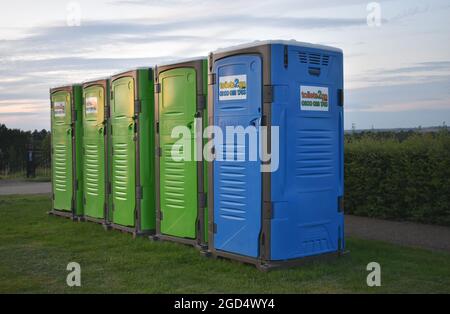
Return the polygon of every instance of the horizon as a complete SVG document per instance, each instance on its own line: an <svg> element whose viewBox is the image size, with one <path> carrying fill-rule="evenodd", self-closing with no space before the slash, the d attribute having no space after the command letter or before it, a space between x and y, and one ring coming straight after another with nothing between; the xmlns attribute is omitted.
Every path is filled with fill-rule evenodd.
<svg viewBox="0 0 450 314"><path fill-rule="evenodd" d="M334 1L291 0L271 1L250 0L236 8L231 2L196 0L135 0L67 1L45 0L38 3L16 0L0 13L0 124L23 130L50 130L49 88L69 82L80 82L111 75L121 70L167 62L206 54L219 48L260 40L273 39L291 39L342 48L344 52L345 130L358 130L438 127L450 122L450 48L448 42L450 31L450 4L444 0L421 1L389 0L375 2L354 0Z"/></svg>

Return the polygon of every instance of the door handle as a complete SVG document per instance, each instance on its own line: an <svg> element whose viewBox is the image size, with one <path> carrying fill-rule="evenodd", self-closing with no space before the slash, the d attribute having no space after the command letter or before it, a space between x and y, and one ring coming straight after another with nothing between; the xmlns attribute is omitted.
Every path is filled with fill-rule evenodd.
<svg viewBox="0 0 450 314"><path fill-rule="evenodd" d="M67 128L69 129L66 129L66 133L70 135L71 133L71 128Z"/></svg>

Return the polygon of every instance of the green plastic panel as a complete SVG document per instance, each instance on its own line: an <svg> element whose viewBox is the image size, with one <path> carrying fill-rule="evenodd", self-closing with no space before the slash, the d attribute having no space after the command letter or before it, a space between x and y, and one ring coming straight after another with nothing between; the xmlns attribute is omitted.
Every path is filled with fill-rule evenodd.
<svg viewBox="0 0 450 314"><path fill-rule="evenodd" d="M139 233L153 231L156 225L154 164L155 160L154 119L154 92L153 73L151 69L140 69L133 71L127 72L114 78L111 84L109 130L108 135L110 162L108 166L111 187L109 220L118 225L133 228Z"/></svg>
<svg viewBox="0 0 450 314"><path fill-rule="evenodd" d="M105 176L106 167L105 150L105 130L106 126L105 113L105 101L106 92L103 86L99 85L86 87L83 91L83 105L82 109L83 117L83 183L84 209L84 214L90 217L103 219L105 211Z"/></svg>
<svg viewBox="0 0 450 314"><path fill-rule="evenodd" d="M54 197L54 209L64 211L72 211L73 188L72 137L72 112L71 108L72 96L70 92L66 91L60 91L51 94L52 107L51 111L52 139L52 185Z"/></svg>
<svg viewBox="0 0 450 314"><path fill-rule="evenodd" d="M81 123L82 119L80 114L82 103L82 99L81 86L76 85L53 89L51 92L51 120L52 142L52 180L53 204L53 209L61 211L73 212L74 215L79 216L83 215L82 190L80 186L82 179L82 154L81 156L82 130Z"/></svg>
<svg viewBox="0 0 450 314"><path fill-rule="evenodd" d="M166 71L159 75L161 87L159 98L160 144L162 151L160 159L160 207L163 219L161 221L161 233L173 236L192 239L196 238L196 224L198 216L197 201L197 163L194 159L195 145L194 137L195 131L195 119L197 95L196 90L196 74L194 68L178 68ZM184 141L188 141L182 144L186 147L191 147L190 161L178 161L173 159L171 153L173 148L181 152L183 148L175 145L178 139L171 136L173 128L179 126L185 126L189 128L191 133L191 138Z"/></svg>
<svg viewBox="0 0 450 314"><path fill-rule="evenodd" d="M111 88L113 95L110 102L111 106L111 142L112 158L111 173L113 212L113 223L126 226L134 226L135 222L134 217L136 192L135 183L136 161L135 151L134 130L135 125L134 114L134 79L131 77L124 77L114 81Z"/></svg>

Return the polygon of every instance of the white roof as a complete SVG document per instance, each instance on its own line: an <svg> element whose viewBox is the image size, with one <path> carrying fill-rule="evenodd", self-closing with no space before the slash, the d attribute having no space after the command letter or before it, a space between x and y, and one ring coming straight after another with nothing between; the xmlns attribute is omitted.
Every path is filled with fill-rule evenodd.
<svg viewBox="0 0 450 314"><path fill-rule="evenodd" d="M158 63L157 65L158 67L163 66L172 65L176 65L181 63L185 63L189 62L206 60L208 58L205 56L198 56L196 57L189 58L183 59L178 59L171 61L167 61L162 63Z"/></svg>
<svg viewBox="0 0 450 314"><path fill-rule="evenodd" d="M111 78L107 76L106 77L102 77L91 79L86 80L82 81L81 85L82 83L83 85L87 83L90 83L103 80L107 80Z"/></svg>
<svg viewBox="0 0 450 314"><path fill-rule="evenodd" d="M67 87L78 86L82 86L82 83L75 83L71 82L73 83L62 84L55 86L51 86L50 89L54 89Z"/></svg>
<svg viewBox="0 0 450 314"><path fill-rule="evenodd" d="M155 67L152 65L150 66L143 66L131 68L115 72L111 74L109 78L110 78L117 75L125 73L132 71L141 70L153 69Z"/></svg>
<svg viewBox="0 0 450 314"><path fill-rule="evenodd" d="M330 46L301 42L294 40L266 40L264 41L256 41L249 43L233 46L225 48L220 48L213 52L216 53L222 53L237 50L249 48L264 45L270 44L275 45L273 44L289 45L308 48L320 49L342 53L342 49Z"/></svg>

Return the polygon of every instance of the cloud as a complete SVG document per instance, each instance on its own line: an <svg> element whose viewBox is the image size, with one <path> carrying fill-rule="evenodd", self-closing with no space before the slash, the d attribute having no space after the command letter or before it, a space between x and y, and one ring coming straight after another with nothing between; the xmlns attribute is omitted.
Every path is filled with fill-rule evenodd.
<svg viewBox="0 0 450 314"><path fill-rule="evenodd" d="M450 109L450 75L446 75L437 80L433 81L414 83L408 82L400 84L392 84L386 83L382 85L351 89L346 91L346 103L345 110L349 112L401 112L418 109L425 111L444 109Z"/></svg>
<svg viewBox="0 0 450 314"><path fill-rule="evenodd" d="M242 25L247 29L251 28L258 29L273 28L290 29L294 28L309 29L333 29L365 25L365 18L333 18L311 17L261 16L238 14L236 15L206 15L198 17L148 23L148 20L85 21L78 27L56 26L37 27L29 30L25 37L13 40L0 40L0 58L6 59L27 54L37 55L42 54L50 54L54 56L71 55L79 55L96 52L102 47L107 45L117 46L121 44L147 44L166 41L177 42L183 41L192 43L193 45L205 42L215 43L222 40L237 42L249 40L245 38L229 38L223 35L230 26L239 29ZM217 28L223 31L218 30L219 37L211 36L189 35L185 33L190 30L204 30L206 25L208 29ZM170 32L179 32L184 31L185 35L174 35ZM195 35L198 32L192 31Z"/></svg>

